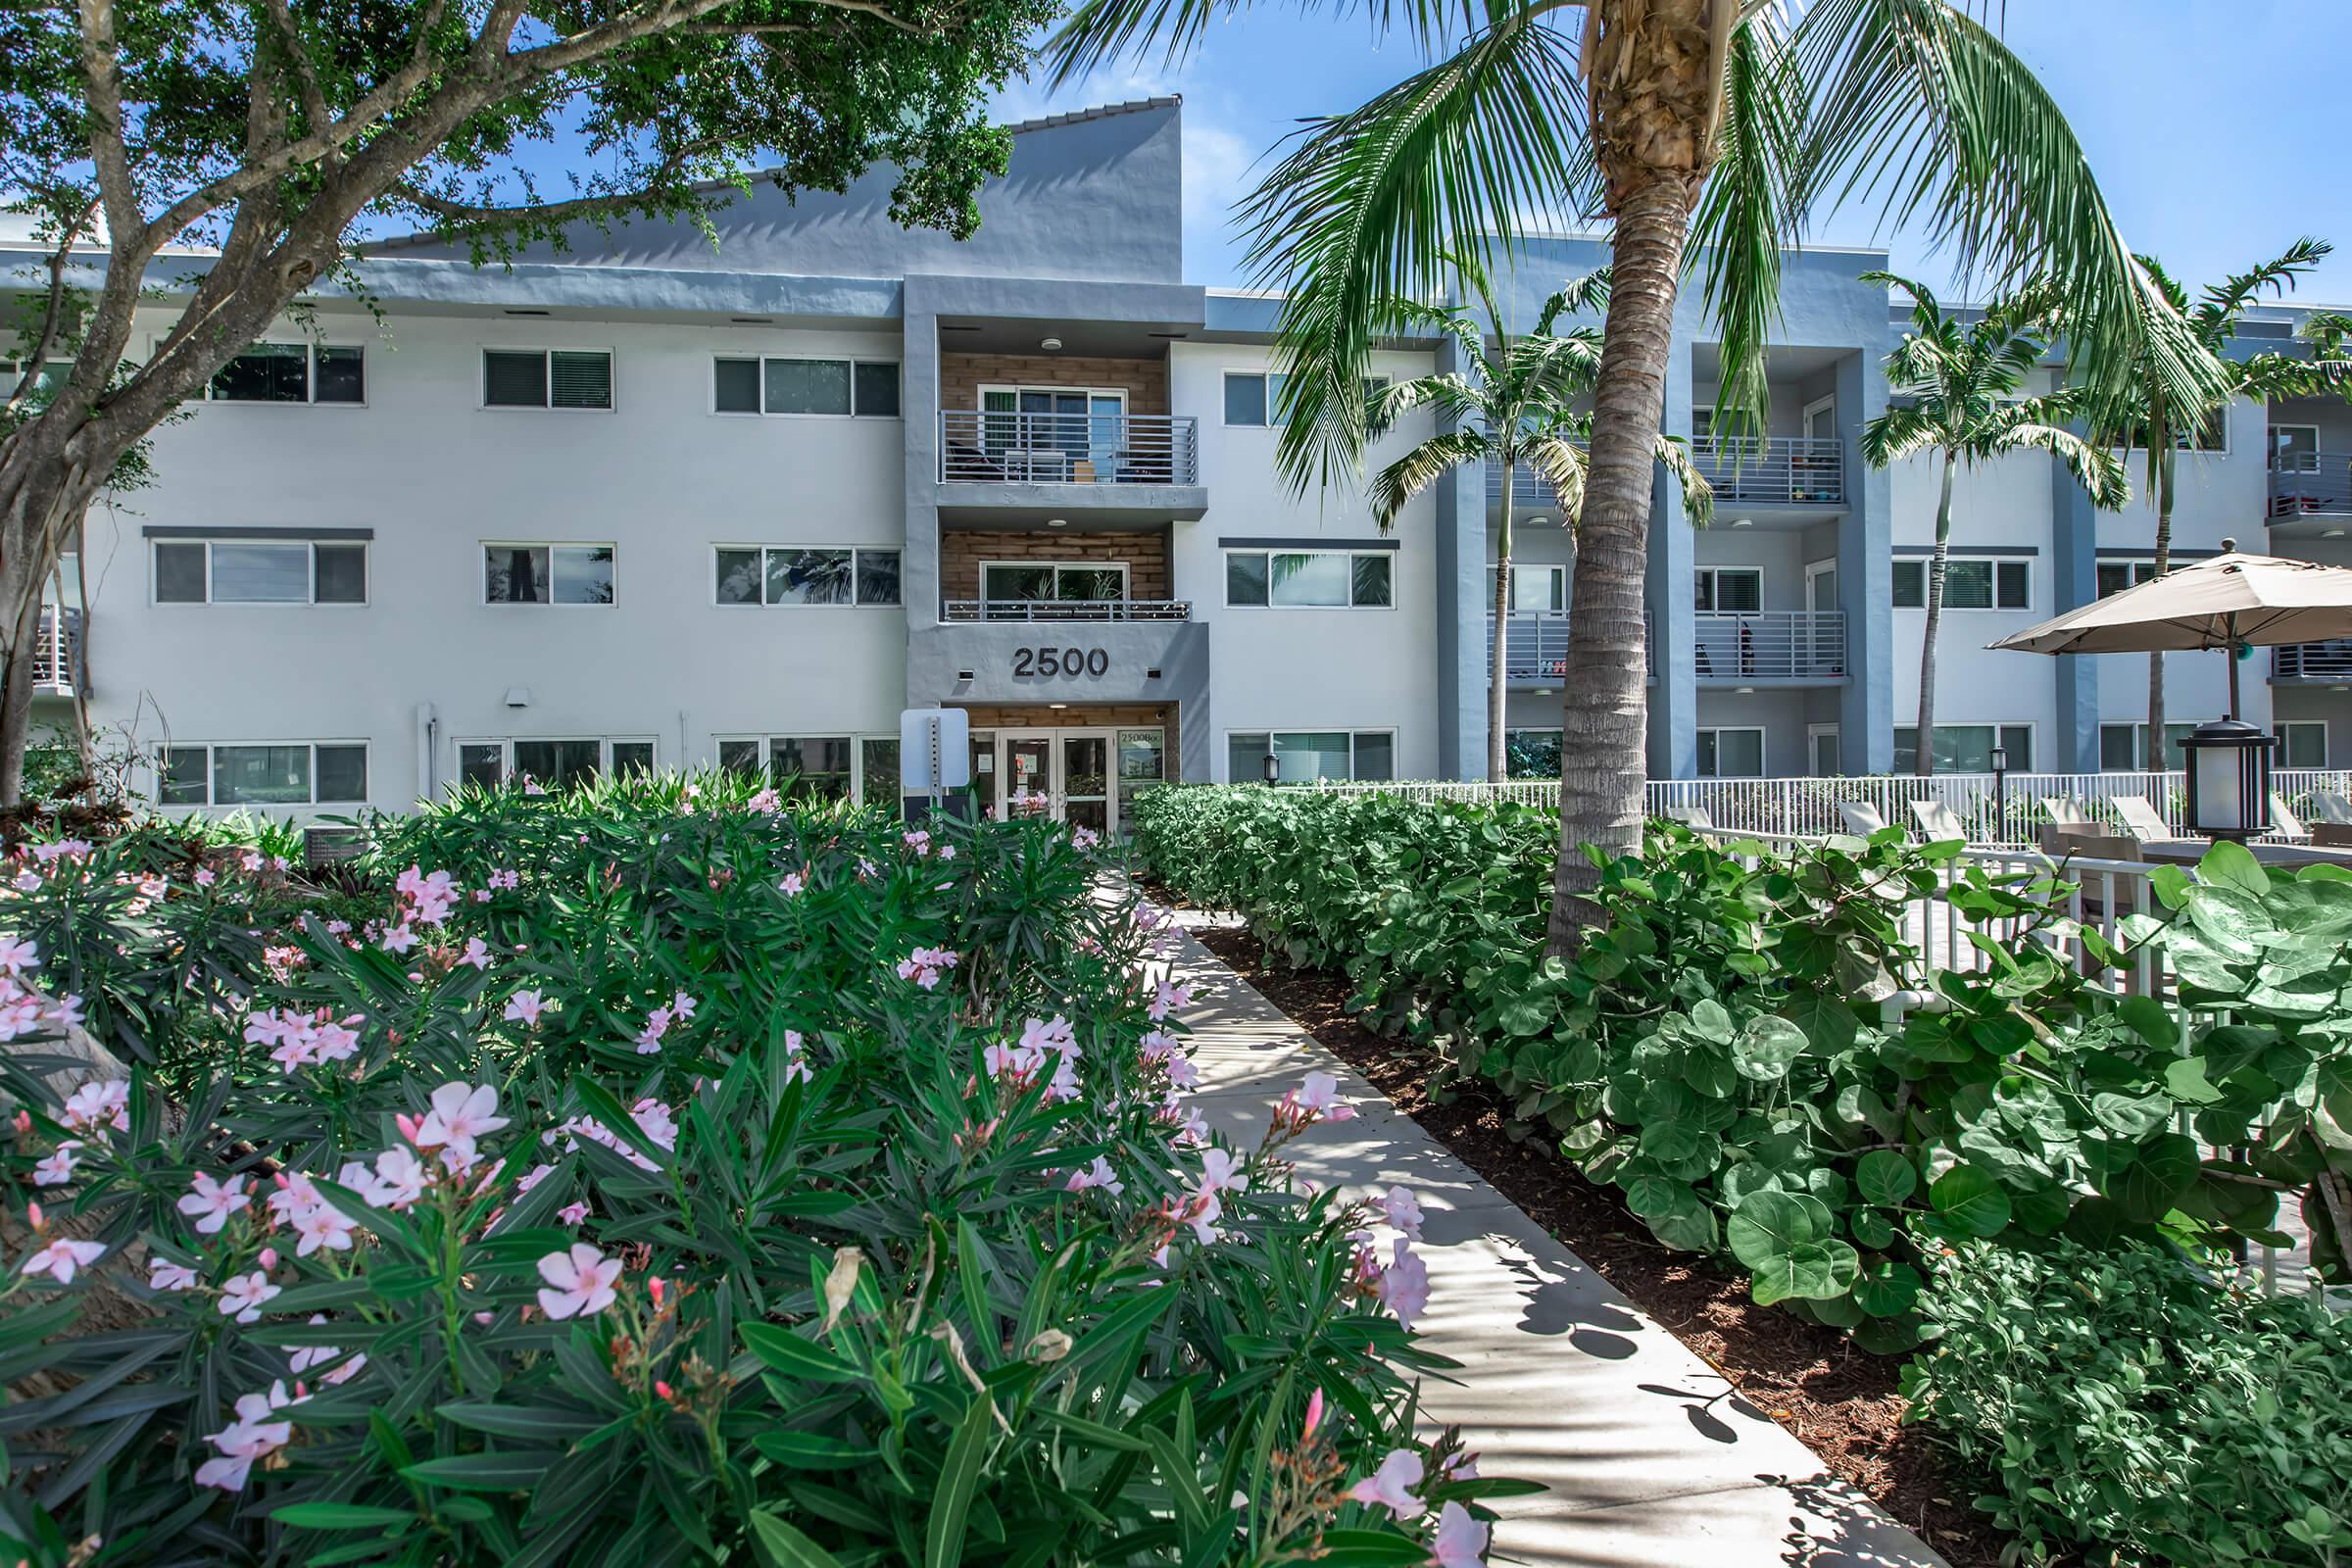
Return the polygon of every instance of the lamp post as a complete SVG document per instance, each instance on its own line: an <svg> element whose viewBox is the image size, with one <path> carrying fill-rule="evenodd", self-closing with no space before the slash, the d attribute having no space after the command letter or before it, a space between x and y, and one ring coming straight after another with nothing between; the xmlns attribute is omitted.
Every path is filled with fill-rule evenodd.
<svg viewBox="0 0 2352 1568"><path fill-rule="evenodd" d="M2193 833L2216 839L2230 839L2241 842L2271 831L2272 753L2277 742L2270 735L2232 716L2203 723L2184 740L2187 828Z"/></svg>
<svg viewBox="0 0 2352 1568"><path fill-rule="evenodd" d="M1989 763L1993 777L1995 805L1994 844L2008 843L2006 836L2005 776L2009 763L2008 754L2005 748L1996 745L1989 753Z"/></svg>
<svg viewBox="0 0 2352 1568"><path fill-rule="evenodd" d="M1263 760L1263 781L1271 787L1279 782L1280 772L1280 764L1278 757L1271 751L1271 740L1269 737L1269 749Z"/></svg>

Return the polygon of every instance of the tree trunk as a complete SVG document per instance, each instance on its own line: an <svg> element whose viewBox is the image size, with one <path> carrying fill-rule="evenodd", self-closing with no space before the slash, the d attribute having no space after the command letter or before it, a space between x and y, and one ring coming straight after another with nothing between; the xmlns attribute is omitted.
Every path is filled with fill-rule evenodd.
<svg viewBox="0 0 2352 1568"><path fill-rule="evenodd" d="M2172 542L2175 456L2168 432L2154 432L2149 439L2166 439L2166 445L2157 457L2157 500L2158 514L2153 573L2159 579L2169 572ZM2166 743L2165 653L2153 651L2149 657L2148 741L2144 765L2151 771L2164 771L2169 764L2169 749Z"/></svg>
<svg viewBox="0 0 2352 1568"><path fill-rule="evenodd" d="M1618 202L1613 246L1613 286L1605 323L1569 626L1569 659L1563 689L1559 846L1547 944L1553 953L1571 952L1598 911L1587 895L1600 880L1583 851L1589 845L1610 859L1639 852L1643 819L1646 750L1644 606L1647 533L1675 308L1695 182L1670 172L1631 190Z"/></svg>
<svg viewBox="0 0 2352 1568"><path fill-rule="evenodd" d="M1489 705L1488 776L1491 783L1502 783L1508 776L1504 724L1506 719L1507 672L1506 648L1513 545L1512 513L1514 498L1514 453L1507 447L1503 455L1502 514L1496 548L1497 563L1494 598L1494 631L1491 653Z"/></svg>
<svg viewBox="0 0 2352 1568"><path fill-rule="evenodd" d="M1936 526L1934 552L1929 565L1915 738L1915 776L1930 777L1935 763L1933 736L1936 668L1936 653L1949 549L1953 490L1958 455L1946 449Z"/></svg>
<svg viewBox="0 0 2352 1568"><path fill-rule="evenodd" d="M61 543L72 536L96 488L86 475L111 472L121 451L101 452L95 465L86 449L99 445L106 431L84 416L76 425L69 412L53 408L0 443L0 806L14 806L22 796L42 589L55 570Z"/></svg>

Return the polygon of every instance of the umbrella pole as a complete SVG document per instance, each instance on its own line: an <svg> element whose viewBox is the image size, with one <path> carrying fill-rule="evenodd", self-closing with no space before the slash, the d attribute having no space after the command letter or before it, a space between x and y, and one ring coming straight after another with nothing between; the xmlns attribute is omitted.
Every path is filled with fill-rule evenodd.
<svg viewBox="0 0 2352 1568"><path fill-rule="evenodd" d="M2228 668L2229 717L2235 718L2239 715L2240 702L2237 616L2233 612L2228 618L2229 643L2226 652Z"/></svg>

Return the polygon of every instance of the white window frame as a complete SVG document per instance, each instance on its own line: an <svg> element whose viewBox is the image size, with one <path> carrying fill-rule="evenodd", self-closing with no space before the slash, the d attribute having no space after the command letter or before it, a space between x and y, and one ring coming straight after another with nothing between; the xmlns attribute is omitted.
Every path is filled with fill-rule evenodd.
<svg viewBox="0 0 2352 1568"><path fill-rule="evenodd" d="M1695 442L1713 439L1713 429L1716 405L1711 403L1695 404L1691 405L1691 439Z"/></svg>
<svg viewBox="0 0 2352 1568"><path fill-rule="evenodd" d="M1250 612L1266 611L1289 612L1393 612L1398 608L1399 594L1398 551L1350 549L1344 547L1302 549L1235 547L1219 549L1220 587L1225 609ZM1338 555L1349 558L1349 603L1345 605L1293 605L1273 603L1270 558L1274 555ZM1234 603L1230 598L1229 557L1242 554L1267 556L1268 603L1261 605ZM1386 558L1390 563L1390 602L1386 605L1358 605L1352 602L1354 558L1367 556Z"/></svg>
<svg viewBox="0 0 2352 1568"><path fill-rule="evenodd" d="M2266 452L2266 466L2275 470L2276 458L2278 448L2278 433L2281 431L2297 430L2309 432L2311 437L2311 449L2316 456L2323 451L2320 442L2320 428L2317 423L2306 421L2279 421L2274 420L2268 423L2268 448Z"/></svg>
<svg viewBox="0 0 2352 1568"><path fill-rule="evenodd" d="M2126 567L2131 579L2125 587L2134 587L2153 579L2154 557L2101 558L2095 561L2093 581L2094 599L2108 597L2113 593L2126 591L2122 589L2099 591L2098 576L2101 571L2113 567Z"/></svg>
<svg viewBox="0 0 2352 1568"><path fill-rule="evenodd" d="M362 806L371 800L375 780L370 741L360 737L310 740L267 739L168 740L158 744L148 760L155 776L154 801L160 810L248 809L261 810L310 809L321 807ZM309 798L302 802L265 803L231 803L223 808L215 799L215 753L220 749L257 748L289 749L298 747L310 750ZM322 802L318 798L318 748L358 748L363 754L364 793L358 800ZM168 777L166 753L200 750L205 753L205 800L201 803L165 803L163 797Z"/></svg>
<svg viewBox="0 0 2352 1568"><path fill-rule="evenodd" d="M1228 368L1222 370L1220 378L1218 413L1221 425L1226 429L1278 430L1276 382L1283 383L1287 389L1288 372L1263 368ZM1225 383L1236 377L1257 378L1265 383L1265 419L1256 423L1235 422L1226 417L1230 404L1225 395Z"/></svg>
<svg viewBox="0 0 2352 1568"><path fill-rule="evenodd" d="M1837 722L1814 722L1806 726L1806 762L1808 774L1814 777L1829 777L1841 776L1844 762L1841 725ZM1819 742L1826 738L1838 743L1839 772L1826 775L1816 771L1819 763Z"/></svg>
<svg viewBox="0 0 2352 1568"><path fill-rule="evenodd" d="M2146 720L2133 720L2103 721L2098 724L2102 760L2108 732L2116 730L2128 730L2132 738L2131 750L2134 763L2132 767L2114 771L2167 771L2159 761L2151 769L2150 762ZM2179 730L2184 735L2196 729L2194 722L2167 721L2167 731Z"/></svg>
<svg viewBox="0 0 2352 1568"><path fill-rule="evenodd" d="M1225 744L1221 757L1225 766L1230 770L1232 743L1236 737L1244 735L1263 735L1270 754L1274 736L1286 733L1296 735L1331 733L1347 734L1348 746L1348 782L1357 782L1355 751L1358 738L1366 736L1384 736L1388 739L1392 763L1391 782L1397 776L1395 770L1398 755L1399 732L1396 728L1377 725L1294 725L1286 731L1279 723L1227 730L1222 733ZM1262 776L1253 780L1227 780L1228 783L1263 782ZM1163 728L1163 758L1165 740Z"/></svg>
<svg viewBox="0 0 2352 1568"><path fill-rule="evenodd" d="M1706 778L1757 778L1769 776L1770 760L1766 727L1761 725L1711 725L1698 727L1696 735L1716 737L1716 771L1712 773L1698 773L1694 776ZM1756 745L1758 771L1752 774L1740 773L1726 773L1721 770L1723 756L1722 737L1728 734L1752 734L1757 738ZM1694 770L1696 763L1696 748L1694 740Z"/></svg>
<svg viewBox="0 0 2352 1568"><path fill-rule="evenodd" d="M714 351L711 357L714 369L710 384L708 413L717 417L751 419L757 418L897 421L904 420L905 397L904 361L898 358L823 353L790 354ZM767 410L765 399L766 383L765 367L770 361L838 362L852 366L850 384L851 410L847 415ZM866 414L857 411L857 367L860 365L888 365L899 370L900 412L892 415ZM750 363L759 368L760 407L757 411L719 410L716 404L716 365L720 362Z"/></svg>
<svg viewBox="0 0 2352 1568"><path fill-rule="evenodd" d="M1558 564L1514 562L1512 565L1512 581L1509 604L1511 613L1566 613L1569 602L1569 565ZM1521 572L1548 574L1558 601L1558 610L1530 611L1521 609L1517 603L1517 581ZM1491 611L1499 564L1492 559L1487 564L1487 603Z"/></svg>
<svg viewBox="0 0 2352 1568"><path fill-rule="evenodd" d="M1699 565L1694 567L1694 613L1763 613L1767 581L1765 569L1762 565L1728 564L1719 565ZM1757 610L1753 612L1734 612L1717 609L1721 600L1719 580L1723 574L1751 574L1756 580L1756 596ZM1702 579L1706 581L1709 606L1706 610L1697 610L1695 606L1697 582Z"/></svg>
<svg viewBox="0 0 2352 1568"><path fill-rule="evenodd" d="M1089 400L1090 410L1086 416L1057 416L1064 417L1095 417L1090 406L1096 398L1115 398L1120 404L1120 418L1125 419L1132 395L1129 388L1114 386L1047 385L1031 383L1008 383L993 382L980 384L975 390L982 402L980 413L997 415L1019 414L1021 410L987 410L985 400L990 393L1012 394L1016 402L1021 394L1032 392L1053 395L1083 395Z"/></svg>
<svg viewBox="0 0 2352 1568"><path fill-rule="evenodd" d="M198 389L185 401L219 407L270 408L367 409L373 386L366 343L325 341L290 336L258 338L239 353L270 344L292 346L298 341L305 349L306 398L298 403L273 400L223 398L214 396L212 389L213 375L206 376ZM363 397L357 401L319 401L317 396L318 378L318 353L321 349L353 349L362 355ZM151 352L160 352L166 340L160 336L153 340Z"/></svg>
<svg viewBox="0 0 2352 1568"><path fill-rule="evenodd" d="M617 353L614 346L588 344L524 345L502 343L478 344L477 408L483 412L529 415L603 416L618 413L619 403ZM552 357L555 353L604 355L608 361L609 404L603 408L560 406L553 403ZM488 358L492 354L538 354L543 362L542 385L546 401L538 405L490 404L488 400Z"/></svg>
<svg viewBox="0 0 2352 1568"><path fill-rule="evenodd" d="M1933 728L1988 728L1993 731L1992 748L2003 748L2002 731L2021 730L2026 732L2028 743L2034 755L2031 760L2038 761L2041 748L2037 723L2034 721L1997 719L1993 720L1972 719L1968 720L1938 720ZM1914 724L1890 726L1890 746L1892 742L1892 732L1906 728L1917 729ZM2018 766L2013 759L2009 772L2023 772L2034 770Z"/></svg>
<svg viewBox="0 0 2352 1568"><path fill-rule="evenodd" d="M710 606L725 611L790 610L795 612L819 612L858 610L904 610L906 595L906 549L902 545L820 543L721 542L711 545ZM852 555L851 571L852 599L845 603L806 605L773 604L765 600L766 568L765 554L779 551L846 551ZM760 598L750 604L724 602L718 598L716 556L721 552L756 552L761 555ZM898 555L901 566L900 597L897 602L867 602L858 598L858 564L856 558L859 552Z"/></svg>
<svg viewBox="0 0 2352 1568"><path fill-rule="evenodd" d="M600 736L578 734L456 737L452 740L451 768L447 787L454 789L463 785L463 755L466 748L496 746L501 749L501 784L515 778L514 747L518 743L597 742L599 749L598 777L613 777L612 749L615 745L645 745L652 749L651 768L659 770L661 750L659 737L652 733L623 733Z"/></svg>
<svg viewBox="0 0 2352 1568"><path fill-rule="evenodd" d="M302 610L351 611L368 609L372 601L373 579L372 541L361 539L253 537L248 535L199 538L155 538L147 540L148 548L150 607L167 611L221 608L270 611ZM218 600L214 594L213 547L220 544L300 547L306 551L306 599L290 601ZM360 601L318 601L317 548L321 545L360 548L363 557L364 594ZM165 601L160 598L159 550L164 547L201 546L205 553L205 597L198 601Z"/></svg>
<svg viewBox="0 0 2352 1568"><path fill-rule="evenodd" d="M1836 436L1826 437L1814 436L1811 432L1812 418L1818 413L1827 410L1835 414L1837 401L1835 393L1806 404L1801 411L1799 426L1800 438L1807 440L1835 440Z"/></svg>
<svg viewBox="0 0 2352 1568"><path fill-rule="evenodd" d="M983 603L991 603L986 594L987 575L991 567L1051 568L1056 572L1056 589L1058 573L1062 568L1093 571L1109 570L1116 571L1120 579L1120 592L1117 603L1131 602L1133 577L1131 564L1126 562L1095 562L1082 559L1067 560L983 560L978 564L980 576L976 585ZM1071 603L1078 601L1049 601Z"/></svg>
<svg viewBox="0 0 2352 1568"><path fill-rule="evenodd" d="M895 732L844 730L791 732L735 730L711 735L711 765L719 766L720 748L730 744L751 744L757 748L760 780L773 780L772 744L777 740L814 741L847 740L851 753L852 801L859 805L878 804L868 798L872 782L867 775L865 749L868 742L880 741L899 742L902 736ZM898 776L880 781L884 788L881 804L897 805L902 793Z"/></svg>
<svg viewBox="0 0 2352 1568"><path fill-rule="evenodd" d="M2185 432L2175 440L2176 451L2203 457L2227 457L2230 451L2230 425L2234 403L2214 411L2213 416L2220 435L2219 444L2209 447L2198 445L2195 432ZM2126 456L2134 453L2143 453L2147 450L2133 443L2110 449L2119 455ZM2269 461L2266 436L2266 467Z"/></svg>
<svg viewBox="0 0 2352 1568"><path fill-rule="evenodd" d="M1953 555L1947 559L1947 576L1941 610L1947 613L1985 613L2016 614L2031 613L2038 598L2038 574L2035 568L2036 558L2030 555L1970 555L1964 556ZM1984 607L1957 606L1951 598L1949 567L1963 561L1985 564L1988 573L1989 604ZM2002 565L2021 564L2026 572L2026 603L2022 606L2005 606L2000 603L2000 573Z"/></svg>
<svg viewBox="0 0 2352 1568"><path fill-rule="evenodd" d="M498 611L610 611L617 608L619 595L618 546L614 541L572 540L485 539L478 542L477 564L481 566L482 599L478 602L482 607ZM493 601L488 598L487 552L493 549L546 549L550 554L551 587L554 564L553 553L558 550L610 550L612 554L612 599L604 603L585 602L573 603L545 600L534 602ZM585 736L527 737L523 739L589 739ZM715 596L715 569L712 589Z"/></svg>
<svg viewBox="0 0 2352 1568"><path fill-rule="evenodd" d="M2311 766L2326 769L2332 755L2329 722L2326 719L2274 719L2272 729L2278 743L2276 766L2282 769ZM2316 729L2319 733L2322 761L2316 764L2297 764L2288 760L2289 746L2287 731Z"/></svg>

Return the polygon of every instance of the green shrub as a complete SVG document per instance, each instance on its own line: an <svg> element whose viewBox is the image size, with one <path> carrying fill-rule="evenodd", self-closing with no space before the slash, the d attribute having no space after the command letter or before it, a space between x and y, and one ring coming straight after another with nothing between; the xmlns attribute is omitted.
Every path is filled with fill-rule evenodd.
<svg viewBox="0 0 2352 1568"><path fill-rule="evenodd" d="M1412 1268L1383 1272L1357 1240L1365 1209L1291 1188L1276 1151L1206 1147L1171 1077L1185 1000L1146 970L1165 942L1152 912L1097 895L1098 861L1044 824L911 833L877 812L789 808L769 791L709 778L631 781L573 796L476 791L413 818L379 821L354 889L332 904L263 854L160 829L24 854L9 865L4 927L48 945L0 944L0 1008L21 1040L84 1008L110 1041L156 1033L127 1078L49 1096L20 1071L0 1173L11 1235L0 1307L7 1466L0 1534L28 1562L980 1563L1420 1560L1439 1522L1479 1535L1464 1506L1508 1487L1457 1475L1450 1442L1418 1448L1427 1512L1408 1522L1340 1493L1410 1439L1410 1373L1446 1364L1411 1344Z"/></svg>
<svg viewBox="0 0 2352 1568"><path fill-rule="evenodd" d="M2352 1543L2352 1396L2343 1374L2352 1361L2352 1324L2306 1299L2258 1298L2215 1284L2172 1255L2139 1247L2101 1252L2064 1243L2044 1251L1969 1245L1941 1266L1924 1303L1939 1338L1909 1368L1904 1383L1919 1419L1992 1484L1979 1503L2019 1540L2026 1560L2262 1568L2341 1563Z"/></svg>

